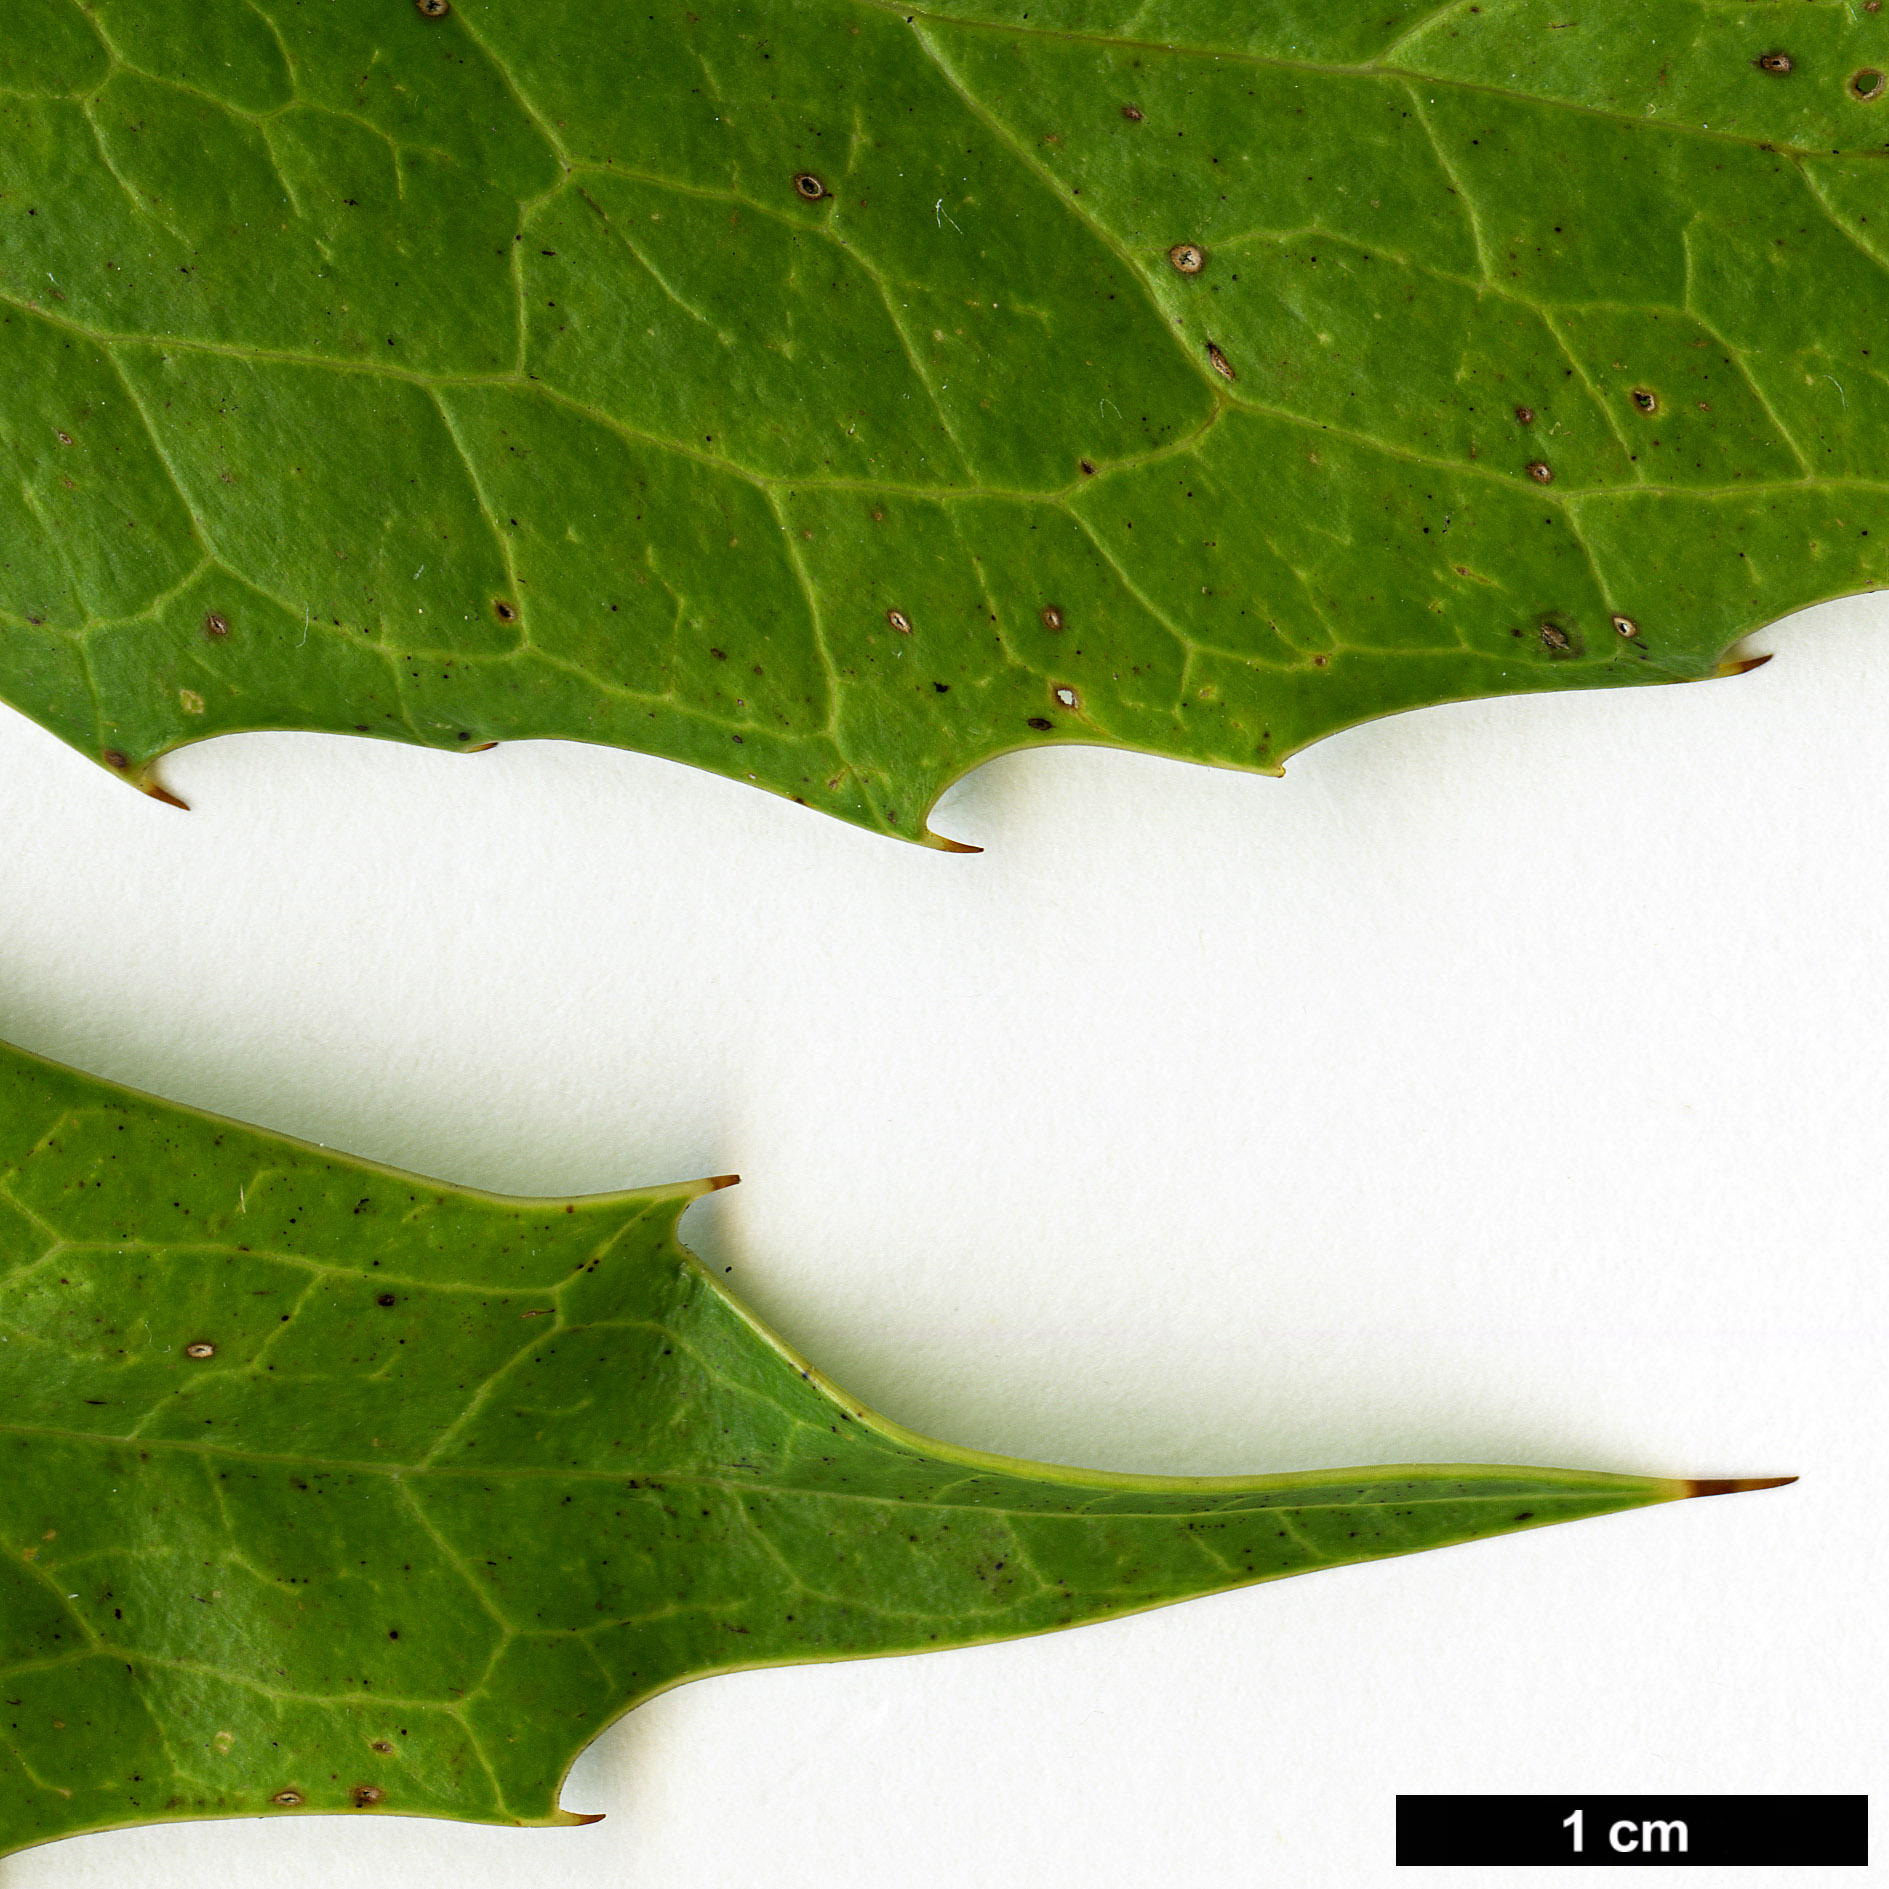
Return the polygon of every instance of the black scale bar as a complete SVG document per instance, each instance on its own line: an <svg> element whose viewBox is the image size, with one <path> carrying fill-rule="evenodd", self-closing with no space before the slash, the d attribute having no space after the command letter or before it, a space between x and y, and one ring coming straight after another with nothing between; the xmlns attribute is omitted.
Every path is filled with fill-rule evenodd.
<svg viewBox="0 0 1889 1889"><path fill-rule="evenodd" d="M1398 1796L1396 1864L1401 1867L1539 1866L1543 1867L1866 1866L1868 1862L1868 1798L1864 1796Z"/></svg>

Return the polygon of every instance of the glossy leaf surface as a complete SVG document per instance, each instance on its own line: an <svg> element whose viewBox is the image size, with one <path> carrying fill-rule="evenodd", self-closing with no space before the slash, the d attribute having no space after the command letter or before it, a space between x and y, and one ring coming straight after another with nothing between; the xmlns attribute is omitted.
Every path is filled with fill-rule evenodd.
<svg viewBox="0 0 1889 1889"><path fill-rule="evenodd" d="M860 1408L764 1331L677 1242L676 1220L714 1181L572 1201L512 1200L449 1189L128 1093L12 1051L0 1051L0 1852L80 1831L173 1818L374 1810L512 1823L569 1823L557 1786L576 1753L624 1709L689 1677L738 1667L916 1651L1045 1631L1235 1586L1729 1487L1583 1472L1479 1467L1379 1468L1245 1480L1115 1476L989 1457L920 1439Z"/></svg>
<svg viewBox="0 0 1889 1889"><path fill-rule="evenodd" d="M699 9L572 0L458 0L438 19L389 0L9 0L0 105L0 693L105 764L146 783L155 756L216 731L281 726L370 733L452 748L552 734L667 754L912 839L944 786L990 755L1038 743L1099 741L1258 770L1362 718L1468 696L1709 676L1737 637L1795 608L1880 582L1889 517L1880 321L1889 228L1889 21L1840 1L1590 0L1572 19L1544 1L935 0L919 11L852 0L765 0Z"/></svg>

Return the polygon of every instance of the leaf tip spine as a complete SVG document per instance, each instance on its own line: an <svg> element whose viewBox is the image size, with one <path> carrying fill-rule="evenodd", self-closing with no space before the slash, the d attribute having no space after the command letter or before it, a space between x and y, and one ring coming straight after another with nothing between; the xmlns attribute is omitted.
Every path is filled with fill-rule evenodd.
<svg viewBox="0 0 1889 1889"><path fill-rule="evenodd" d="M1734 1479L1689 1479L1682 1484L1684 1498L1708 1497L1781 1487L1795 1483L1799 1477L1791 1475L1778 1477Z"/></svg>

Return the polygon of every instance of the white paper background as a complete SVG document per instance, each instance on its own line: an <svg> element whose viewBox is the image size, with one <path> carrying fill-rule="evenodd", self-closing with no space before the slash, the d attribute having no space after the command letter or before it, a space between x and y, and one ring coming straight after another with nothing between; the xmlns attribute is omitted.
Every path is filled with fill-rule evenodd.
<svg viewBox="0 0 1889 1889"><path fill-rule="evenodd" d="M1009 1647L704 1681L641 1709L578 1762L565 1802L609 1817L586 1830L523 1833L381 1817L188 1825L78 1839L0 1863L0 1889L448 1882L470 1889L830 1889L1390 1884L1396 1791L1868 1791L1884 1758L1882 1610L1889 794L1889 599L1819 610L1757 641L1782 659L1735 682L1442 709L1361 729L1298 758L1284 783L1087 750L1011 757L955 788L933 822L982 858L911 849L669 763L545 742L469 757L291 734L218 740L165 764L189 816L136 796L23 720L0 713L0 1036L129 1084L426 1173L497 1189L567 1193L738 1169L745 1184L691 1209L684 1232L785 1335L873 1407L956 1443L1112 1469L1217 1474L1416 1460L1535 1462L1681 1474L1803 1474L1791 1490L1661 1509L1299 1580Z"/></svg>

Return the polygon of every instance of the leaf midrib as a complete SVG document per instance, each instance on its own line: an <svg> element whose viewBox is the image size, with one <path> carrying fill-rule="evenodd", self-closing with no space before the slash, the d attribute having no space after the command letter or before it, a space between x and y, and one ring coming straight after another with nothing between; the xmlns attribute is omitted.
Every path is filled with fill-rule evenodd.
<svg viewBox="0 0 1889 1889"><path fill-rule="evenodd" d="M946 1508L1020 1519L1058 1520L1058 1512L981 1503L883 1495L862 1489L818 1489L691 1470L634 1471L504 1465L478 1466L358 1462L347 1459L262 1452L186 1439L118 1436L0 1420L0 1435L28 1436L121 1449L158 1449L294 1468L380 1476L398 1481L413 1477L440 1477L477 1481L589 1481L622 1484L631 1480L658 1490L671 1484L817 1500L851 1500L907 1509ZM1230 1495L1264 1493L1264 1478L1150 1478L1134 1479L1162 1485L1156 1490L1097 1490L1101 1496L1147 1493ZM1309 1501L1277 1505L1285 1512L1413 1507L1474 1499L1441 1491L1366 1502ZM1158 1519L1175 1512L1116 1509L1107 1513L1126 1519ZM1571 1488L1563 1498L1554 1493L1531 1496L1531 1500L1581 1499L1585 1492ZM1206 1513L1237 1514L1257 1511L1202 1510ZM1073 1516L1088 1512L1073 1508L1062 1513ZM995 1469L970 1473L1015 1474Z"/></svg>

